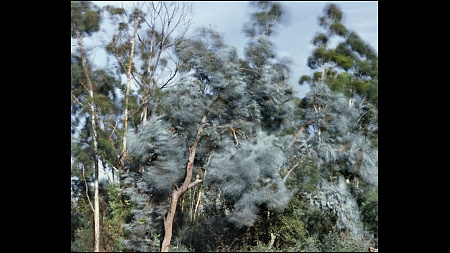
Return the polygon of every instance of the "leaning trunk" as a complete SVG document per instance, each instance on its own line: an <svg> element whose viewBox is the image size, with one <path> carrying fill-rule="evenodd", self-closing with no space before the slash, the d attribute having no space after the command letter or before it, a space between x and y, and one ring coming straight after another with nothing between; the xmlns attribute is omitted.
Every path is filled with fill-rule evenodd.
<svg viewBox="0 0 450 253"><path fill-rule="evenodd" d="M197 134L196 139L193 145L189 150L189 154L188 163L186 167L186 176L184 181L182 187L176 190L174 189L171 195L170 200L169 209L164 219L164 237L161 249L161 252L168 252L170 243L172 238L173 221L175 216L176 208L178 200L187 190L187 189L192 187L203 181L197 178L194 182L191 182L192 177L193 167L195 157L198 144L200 140L200 135L203 129L203 125L206 123L207 111L202 119L201 124L198 130Z"/></svg>

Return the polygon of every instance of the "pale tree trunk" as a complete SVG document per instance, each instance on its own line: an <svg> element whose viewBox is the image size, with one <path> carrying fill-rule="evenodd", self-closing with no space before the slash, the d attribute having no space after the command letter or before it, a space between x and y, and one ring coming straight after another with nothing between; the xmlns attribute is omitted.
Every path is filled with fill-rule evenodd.
<svg viewBox="0 0 450 253"><path fill-rule="evenodd" d="M186 176L182 186L179 188L173 190L170 199L169 209L164 219L164 238L161 249L161 252L168 252L170 244L172 237L172 228L178 200L188 189L203 181L198 178L193 182L191 182L193 170L193 166L198 144L200 140L200 135L203 129L203 125L206 123L207 111L202 119L201 124L198 130L195 141L193 145L189 150L188 163L186 167Z"/></svg>
<svg viewBox="0 0 450 253"><path fill-rule="evenodd" d="M146 122L149 116L147 109L150 104L151 100L152 91L163 88L171 82L177 73L176 64L174 72L167 64L166 55L175 62L175 57L173 57L167 49L174 46L174 43L168 43L171 39L172 35L177 34L175 40L182 37L187 31L190 26L192 18L191 13L192 3L169 2L165 1L159 1L155 2L140 2L133 6L131 15L124 14L122 22L127 23L129 16L133 15L132 35L126 34L125 40L130 43L130 53L125 57L122 52L117 52L114 47L114 56L124 72L127 78L127 83L125 93L124 116L124 134L122 137L122 146L119 161L120 166L123 170L123 163L126 158L128 121L130 116L142 110L140 114L142 122ZM129 106L130 86L133 79L143 92L138 111L131 112ZM147 80L139 70L133 70L134 61L143 59L138 57L140 50L148 56L147 62L140 62L148 65L147 71L151 74ZM138 34L138 30L140 26L146 24L151 30L151 36L144 32ZM114 36L112 43L115 44L124 39L120 36ZM140 8L148 5L148 13L144 13ZM162 70L156 74L156 67L161 66ZM170 77L159 86L157 84L167 77ZM123 32L123 29L118 29L117 35ZM165 68L169 69L169 73L164 72ZM160 33L156 34L157 29L161 29Z"/></svg>
<svg viewBox="0 0 450 253"><path fill-rule="evenodd" d="M90 99L89 105L91 117L93 147L94 165L94 213L94 252L100 252L100 230L99 199L99 188L98 181L99 175L98 152L97 135L96 128L94 98L94 86L90 78L90 71L87 65L85 52L83 46L82 39L79 35L77 38L81 55L83 71L85 75L87 82L87 86L84 87L88 90Z"/></svg>
<svg viewBox="0 0 450 253"><path fill-rule="evenodd" d="M123 165L123 162L126 157L127 138L126 137L127 132L128 128L128 108L130 92L131 80L131 74L133 63L134 50L137 33L139 16L135 15L134 19L133 28L133 36L130 40L131 47L130 51L130 55L127 69L126 70L124 66L119 60L119 62L122 66L126 72L127 79L127 83L125 99L124 112L124 131L122 139L122 149L120 159L120 164Z"/></svg>
<svg viewBox="0 0 450 253"><path fill-rule="evenodd" d="M268 249L271 249L273 247L276 237L276 235L271 232L270 235L271 238L268 245Z"/></svg>
<svg viewBox="0 0 450 253"><path fill-rule="evenodd" d="M195 206L195 208L193 214L193 220L194 222L197 216L198 210L200 204L202 193L202 187L200 187L198 194L197 200ZM203 176L204 179L206 176L206 170ZM198 177L198 174L197 175Z"/></svg>

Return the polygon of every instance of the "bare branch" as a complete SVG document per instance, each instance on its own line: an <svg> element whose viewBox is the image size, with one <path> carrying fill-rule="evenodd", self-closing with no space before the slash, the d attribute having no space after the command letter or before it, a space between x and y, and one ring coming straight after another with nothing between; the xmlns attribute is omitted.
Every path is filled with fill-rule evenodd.
<svg viewBox="0 0 450 253"><path fill-rule="evenodd" d="M188 185L188 189L202 182L203 182L203 180L197 179L193 182L192 182Z"/></svg>
<svg viewBox="0 0 450 253"><path fill-rule="evenodd" d="M81 166L83 166L82 171L82 173L85 185L86 191L86 195L89 203L93 212L95 211L93 210L95 210L89 197L88 188L89 190L86 180L86 178L84 170L84 165Z"/></svg>
<svg viewBox="0 0 450 253"><path fill-rule="evenodd" d="M239 144L239 142L236 136L236 131L238 130L233 129L230 125L230 128L233 133L234 139L235 137L236 144L234 145L238 146Z"/></svg>
<svg viewBox="0 0 450 253"><path fill-rule="evenodd" d="M292 171L302 163L305 159L304 157L301 161L296 164L290 169L289 169L287 173L283 179L283 182L287 182L286 181Z"/></svg>
<svg viewBox="0 0 450 253"><path fill-rule="evenodd" d="M77 97L72 94L73 99L81 106L83 105L78 99Z"/></svg>
<svg viewBox="0 0 450 253"><path fill-rule="evenodd" d="M291 145L295 142L297 138L301 135L306 128L307 127L313 123L315 122L315 120L311 120L309 121L303 125L295 135L293 139L290 144Z"/></svg>

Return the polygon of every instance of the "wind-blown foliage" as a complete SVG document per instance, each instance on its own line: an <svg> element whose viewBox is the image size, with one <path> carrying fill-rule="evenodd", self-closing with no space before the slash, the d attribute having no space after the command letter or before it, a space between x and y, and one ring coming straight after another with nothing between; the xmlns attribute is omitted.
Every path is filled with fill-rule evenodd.
<svg viewBox="0 0 450 253"><path fill-rule="evenodd" d="M100 29L101 10L90 1L71 1L71 32L73 37L82 36L86 35L89 36L96 32Z"/></svg>
<svg viewBox="0 0 450 253"><path fill-rule="evenodd" d="M175 185L183 178L186 154L184 145L180 140L160 118L152 116L147 122L143 123L138 132L130 131L128 134L129 141L128 154L125 165L128 172L122 175L124 184L123 192L130 200L134 205L132 210L133 218L131 223L124 226L127 230L131 231L129 239L125 241L126 248L141 251L146 251L159 249L159 236L161 233L161 226L158 224L167 210L167 196Z"/></svg>
<svg viewBox="0 0 450 253"><path fill-rule="evenodd" d="M350 193L349 181L369 187L378 187L378 165L377 148L373 146L370 140L363 136L357 123L359 112L355 107L349 107L343 94L332 92L326 84L316 84L308 95L308 104L310 108L305 110L306 118L315 119L316 132L312 133L311 144L311 152L317 161L318 169L323 175L320 189L315 197L314 203L335 213L338 218L335 225L336 231L347 229L353 231L355 236L361 236L360 226L359 207L355 204L358 198Z"/></svg>
<svg viewBox="0 0 450 253"><path fill-rule="evenodd" d="M231 143L225 144L222 152L214 154L211 158L209 166L208 180L208 184L218 184L226 200L233 203L232 213L230 219L239 226L251 226L254 222L257 216L259 206L265 205L271 209L283 209L287 204L290 198L291 194L284 184L278 173L279 166L284 163L285 158L281 148L277 145L275 136L269 136L263 132L259 132L255 137L247 141L243 142L237 148Z"/></svg>
<svg viewBox="0 0 450 253"><path fill-rule="evenodd" d="M294 94L292 85L289 82L290 69L289 68L290 61L287 59L277 59L273 44L271 40L273 34L274 28L283 23L284 11L282 7L279 3L267 1L250 2L250 5L257 8L251 16L251 20L245 24L243 30L249 39L248 43L244 49L244 60L241 67L247 84L247 96L258 104L260 108L261 119L261 123L264 130L275 131L282 131L284 126L283 121L293 115L294 109Z"/></svg>
<svg viewBox="0 0 450 253"><path fill-rule="evenodd" d="M129 156L126 167L136 173L142 173L144 179L147 183L144 185L148 188L140 188L140 191L157 194L168 194L176 182L183 178L183 168L185 164L184 158L186 154L184 145L158 117L152 116L149 121L143 124L138 132L130 131L128 135L129 141L129 146L127 151ZM140 187L139 183L137 186Z"/></svg>
<svg viewBox="0 0 450 253"><path fill-rule="evenodd" d="M111 184L108 179L101 184L99 201L101 218L101 250L140 251L361 251L378 244L378 148L377 143L378 93L378 69L377 54L357 34L349 30L341 23L343 14L335 4L326 5L318 23L326 31L317 33L311 42L316 47L308 61L308 66L317 72L301 77L302 82L310 84L311 88L304 99L296 98L289 80L291 61L277 56L273 40L286 15L282 3L267 1L249 3L254 9L243 29L248 41L241 59L236 49L226 44L222 35L211 28L200 28L190 37L168 35L166 28L159 30L153 18L173 17L167 9L182 7L172 2L138 3L130 9L109 6L105 8L116 30L106 46L108 55L116 60L105 69L86 71L89 61L84 61L76 51L72 56L72 105L73 121L72 156L73 160L72 250L89 250L94 240L94 222L89 201L93 194L89 187L93 181L94 164L97 160L103 169L120 170L119 184ZM88 97L84 84L88 78L94 86ZM94 128L97 133L97 157L92 144ZM341 40L334 49L330 46L337 38ZM117 80L126 74L126 85ZM79 27L90 27L88 23L77 23ZM101 30L92 25L91 34Z"/></svg>
<svg viewBox="0 0 450 253"><path fill-rule="evenodd" d="M233 75L239 74L238 70L239 64L235 50L225 45L219 35L211 30L202 29L196 39L180 41L176 48L181 61L180 72L184 74L176 88L170 89L162 101L161 111L167 113L160 118L168 121L172 130L180 139L180 143L171 143L166 139L167 129L161 132L163 128L152 119L152 125L143 125L136 134L129 132L129 165L132 171L141 168L144 172L136 184L141 193L154 194L154 192L166 192L179 182L184 173L183 166L186 161L187 148L198 138L202 140L196 156L197 175L209 172L205 182L221 181L226 201L234 202L236 210L230 218L239 225L249 225L254 222L261 204L273 209L281 208L288 203L290 195L278 173L280 165L285 161L280 146L276 146L275 139L260 132L257 117L248 111L259 109L242 94L245 90L243 79ZM238 169L251 168L243 182L235 181L229 176L240 172L232 172L233 168ZM221 170L222 159L228 160L236 151L239 158L228 162L231 166L226 166L223 172L229 174L221 175L216 172ZM158 157L165 154L167 158L166 162L175 159L178 163L165 167L165 164L158 164ZM196 135L198 124L206 114L207 122L200 136ZM125 191L133 200L135 190ZM240 185L250 189L240 191L236 188ZM179 151L169 151L170 146L176 147ZM206 160L210 161L209 166L205 166ZM244 159L243 154L251 156Z"/></svg>
<svg viewBox="0 0 450 253"><path fill-rule="evenodd" d="M316 72L310 77L301 77L302 81L310 82L312 88L304 100L303 107L304 119L312 122L309 135L307 140L310 146L310 152L317 165L317 169L321 174L321 180L319 189L308 197L312 204L330 212L336 217L334 232L342 232L341 236L363 241L368 239L367 233L377 236L373 229L377 214L365 211L362 215L362 204L369 194L372 208L377 198L373 193L377 192L378 182L377 112L377 57L372 48L366 44L353 32L348 31L340 22L342 18L342 14L336 5L331 4L324 7L324 16L319 19L319 24L327 29L327 34L319 33L313 40L313 44L318 47L308 61L310 68L315 69L322 68L322 72ZM344 38L344 42L340 43L335 49L327 48L331 36L338 36Z"/></svg>

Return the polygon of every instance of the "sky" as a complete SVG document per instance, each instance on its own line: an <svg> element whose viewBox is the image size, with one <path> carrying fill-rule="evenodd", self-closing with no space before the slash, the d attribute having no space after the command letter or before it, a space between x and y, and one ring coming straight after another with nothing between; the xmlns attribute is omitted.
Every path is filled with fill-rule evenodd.
<svg viewBox="0 0 450 253"><path fill-rule="evenodd" d="M335 3L343 13L343 18L342 22L347 29L356 32L365 42L369 44L378 52L378 1L278 1L287 11L288 22L281 26L273 40L278 57L288 57L292 60L291 71L291 81L298 97L303 98L309 90L309 85L299 85L298 81L301 75L308 75L312 73L307 64L307 59L311 54L314 48L311 41L315 34L324 30L318 25L318 17L323 15L323 10L328 3ZM243 25L248 21L253 9L249 5L249 1L193 1L193 20L187 36L193 35L196 28L204 26L213 28L222 34L226 43L236 48L240 56L243 57L244 47L248 41L242 32ZM96 65L101 66L106 64L106 53L98 50L94 56ZM128 3L124 1L93 1L97 6L101 7L112 4Z"/></svg>
<svg viewBox="0 0 450 253"><path fill-rule="evenodd" d="M291 81L298 97L302 98L309 90L308 85L299 85L298 81L302 75L309 75L312 73L307 64L307 59L311 54L314 48L311 41L315 34L324 30L318 25L318 17L323 15L323 10L328 3L335 3L341 10L343 14L343 18L342 22L347 29L355 32L378 53L378 1L278 1L287 11L287 23L279 27L278 32L272 40L274 44L278 57L289 57L292 61L291 70ZM211 27L223 34L225 42L229 45L235 47L242 58L244 50L244 47L249 42L242 32L243 25L249 20L249 16L253 10L249 5L249 1L193 1L193 17L192 24L187 34L188 36L193 34L196 28L203 26ZM101 7L113 3L106 1L94 1L92 2ZM122 3L122 1L117 1L114 3Z"/></svg>

